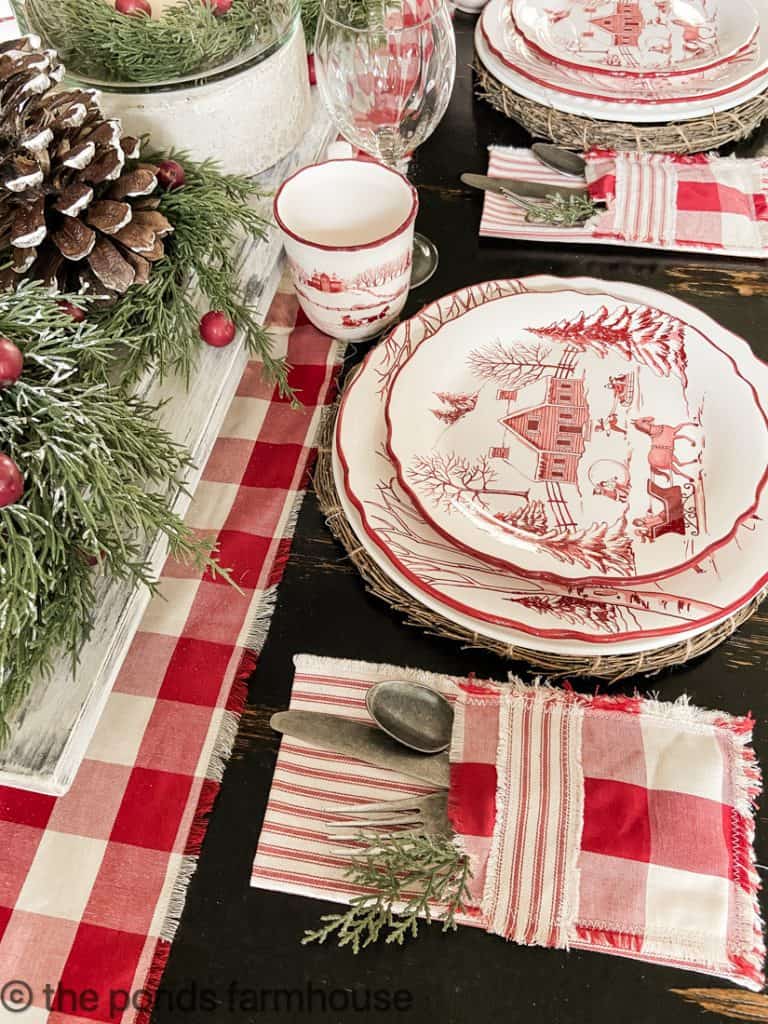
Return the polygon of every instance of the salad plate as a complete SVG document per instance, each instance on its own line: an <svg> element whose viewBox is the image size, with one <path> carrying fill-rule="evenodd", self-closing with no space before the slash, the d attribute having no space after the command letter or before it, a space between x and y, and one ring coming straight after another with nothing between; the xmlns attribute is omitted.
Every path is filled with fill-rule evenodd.
<svg viewBox="0 0 768 1024"><path fill-rule="evenodd" d="M518 73L500 59L487 43L486 24L482 17L477 20L475 31L475 50L484 67L501 83L529 100L562 112L603 121L648 124L667 122L681 123L731 110L753 99L768 88L768 73L765 69L749 80L746 85L713 98L699 98L680 103L662 103L650 104L642 100L633 102L625 101L615 102L593 96L587 92L574 92L552 87L548 81L553 65L539 68L535 75ZM483 14L499 6L499 0L491 0Z"/></svg>
<svg viewBox="0 0 768 1024"><path fill-rule="evenodd" d="M658 308L564 289L542 295L533 291L484 301L440 326L398 370L385 405L389 452L401 485L423 517L453 545L527 577L599 583L618 580L651 582L698 563L733 537L739 525L754 514L767 479L768 419L753 384L755 357L744 358L742 366L713 339ZM738 437L751 439L742 460L732 459Z"/></svg>
<svg viewBox="0 0 768 1024"><path fill-rule="evenodd" d="M668 0L664 3L644 0L511 0L511 16L515 26L531 48L550 60L584 70L615 74L632 78L677 75L706 70L727 63L754 40L760 25L758 13L748 0Z"/></svg>
<svg viewBox="0 0 768 1024"><path fill-rule="evenodd" d="M613 104L634 106L645 105L662 108L721 99L755 82L763 83L768 69L768 25L762 25L754 42L728 62L708 70L678 76L656 77L620 77L597 71L578 69L551 59L532 49L516 26L506 0L491 0L480 19L481 30L488 48L508 70L542 87L571 96Z"/></svg>
<svg viewBox="0 0 768 1024"><path fill-rule="evenodd" d="M768 504L764 494L757 515L742 524L731 542L689 570L643 586L621 580L602 584L565 583L527 577L508 569L499 569L451 544L422 517L401 485L386 449L385 403L393 378L421 344L446 323L481 303L531 292L545 294L568 290L604 295L609 287L616 301L639 304L655 302L698 329L718 333L718 342L737 360L748 357L749 346L682 302L636 286L579 279L564 281L550 276L475 285L432 304L411 320L399 325L386 341L373 350L344 396L336 426L333 451L337 487L349 520L369 554L394 581L426 606L480 634L554 653L594 653L596 644L604 654L634 653L695 636L728 617L747 602L768 582L764 561ZM768 370L756 361L755 379L763 390L768 389Z"/></svg>

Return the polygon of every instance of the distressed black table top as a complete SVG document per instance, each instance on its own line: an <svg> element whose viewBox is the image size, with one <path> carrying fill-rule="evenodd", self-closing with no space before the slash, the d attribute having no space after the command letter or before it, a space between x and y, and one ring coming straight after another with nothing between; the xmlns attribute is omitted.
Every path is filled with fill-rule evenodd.
<svg viewBox="0 0 768 1024"><path fill-rule="evenodd" d="M702 1020L702 1010L681 1001L670 989L719 984L703 977L596 954L518 947L468 928L446 936L434 927L403 948L375 947L357 956L335 947L300 947L300 937L330 906L308 899L249 889L249 877L279 742L267 725L272 711L288 706L293 656L300 652L414 666L457 674L471 671L502 679L509 666L495 657L467 651L406 626L381 601L366 594L358 575L328 532L312 492L305 501L266 645L254 676L235 756L228 767L164 980L164 989L179 992L193 984L218 993L219 1012L192 1012L192 1019L299 1020L309 1015L296 1009L271 1010L227 1005L229 985L262 990L304 988L309 983L317 990L407 989L411 995L410 1010L322 1012L322 999L315 995L312 1019L345 1022L363 1018L463 1024L472 1021L530 1021L656 1024ZM471 62L473 19L458 13L459 69L452 104L437 132L417 153L411 176L420 189L421 209L417 226L438 244L442 260L435 278L411 295L406 313L443 294L482 280L542 273L632 281L670 293L695 305L750 341L759 354L768 359L768 268L758 262L606 248L478 240L481 197L459 184L461 171L486 172L488 144L527 144L524 131L473 97ZM700 705L756 715L756 748L763 764L768 764L768 609L713 654L639 686L659 690L666 700L687 692ZM763 814L758 823L758 861L768 858L768 821ZM161 1002L155 1017L164 1024L179 1015ZM349 366L364 354L364 345L349 355Z"/></svg>

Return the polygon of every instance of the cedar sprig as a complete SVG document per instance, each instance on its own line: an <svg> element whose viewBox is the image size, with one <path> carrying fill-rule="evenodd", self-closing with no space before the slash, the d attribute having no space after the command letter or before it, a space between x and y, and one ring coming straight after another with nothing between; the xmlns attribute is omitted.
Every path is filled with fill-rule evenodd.
<svg viewBox="0 0 768 1024"><path fill-rule="evenodd" d="M156 408L83 369L88 366L102 368L112 345L92 322L76 326L41 285L25 284L16 293L0 293L0 330L21 347L25 361L22 376L13 386L0 390L0 449L14 460L25 477L25 494L19 503L0 509L0 734L8 711L23 697L36 673L47 673L61 656L73 661L91 629L103 577L152 586L156 583L145 558L148 542L161 534L167 538L171 555L217 572L209 540L199 538L170 508L189 468L188 454L158 426Z"/></svg>
<svg viewBox="0 0 768 1024"><path fill-rule="evenodd" d="M63 301L55 301L40 282L22 281L11 295L0 293L0 337L27 339L24 355L28 374L30 367L37 367L49 375L52 386L75 373L94 378L105 378L115 356L113 341L89 321L75 324ZM82 296L68 296L68 302L86 312L91 301Z"/></svg>
<svg viewBox="0 0 768 1024"><path fill-rule="evenodd" d="M275 41L290 22L293 6L292 0L235 0L227 15L217 16L212 6L202 0L184 0L167 10L161 19L125 16L103 0L27 0L19 12L30 28L43 37L47 45L57 50L70 73L91 78L140 83L150 83L193 74L224 63L252 47Z"/></svg>
<svg viewBox="0 0 768 1024"><path fill-rule="evenodd" d="M582 226L599 211L595 202L587 195L575 195L566 197L558 194L554 194L546 197L546 201L538 204L531 204L525 219L529 222L545 224L549 226L566 228Z"/></svg>
<svg viewBox="0 0 768 1024"><path fill-rule="evenodd" d="M355 884L371 889L371 893L352 897L348 910L341 914L324 915L320 929L305 932L301 944L322 943L334 935L340 947L349 946L355 954L375 942L384 934L386 943L402 945L406 937L417 937L420 920L430 924L434 918L442 920L442 931L457 930L456 915L464 911L468 903L471 874L468 858L458 850L449 836L418 834L393 834L377 840L372 846L370 836L358 836L359 841L369 845L354 855L345 875Z"/></svg>
<svg viewBox="0 0 768 1024"><path fill-rule="evenodd" d="M247 177L223 173L216 161L194 162L187 153L175 152L169 154L147 153L143 157L151 163L173 158L183 166L187 182L182 188L162 193L160 209L175 229L165 240L166 257L154 266L147 284L132 286L116 305L96 312L97 320L117 345L127 345L121 370L125 382L132 382L151 366L161 377L176 372L189 379L200 346L199 327L200 310L193 301L197 288L205 298L208 308L223 311L243 333L249 352L262 361L265 376L276 381L281 395L295 398L288 384L288 368L284 361L274 356L272 340L245 299L237 258L238 247L244 236L264 239L268 222L252 204L264 198L257 185Z"/></svg>

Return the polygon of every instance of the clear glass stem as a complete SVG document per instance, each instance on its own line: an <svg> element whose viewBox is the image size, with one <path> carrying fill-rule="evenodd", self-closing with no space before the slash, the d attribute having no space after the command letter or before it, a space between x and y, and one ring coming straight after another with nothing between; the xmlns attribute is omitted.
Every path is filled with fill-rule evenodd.
<svg viewBox="0 0 768 1024"><path fill-rule="evenodd" d="M432 241L417 231L414 236L413 251L412 273L410 286L411 290L425 283L431 278L437 269L439 262L438 250Z"/></svg>

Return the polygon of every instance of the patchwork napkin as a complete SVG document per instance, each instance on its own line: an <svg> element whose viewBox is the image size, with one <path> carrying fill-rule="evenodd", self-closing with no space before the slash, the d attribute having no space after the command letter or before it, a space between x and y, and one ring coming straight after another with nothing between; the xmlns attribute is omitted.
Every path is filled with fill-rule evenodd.
<svg viewBox="0 0 768 1024"><path fill-rule="evenodd" d="M756 990L763 986L764 945L756 894L759 884L752 847L754 824L752 804L760 788L760 774L750 747L752 720L694 708L684 699L671 704L633 697L585 697L566 690L448 678L407 668L298 656L290 708L329 713L370 723L364 702L367 688L382 679L409 679L434 687L453 702L456 714L452 746L449 814L459 843L472 860L471 905L459 921L526 944L590 949L719 976ZM324 828L337 816L328 808L427 793L429 786L286 737L282 741L252 875L256 887L345 902L364 890L346 879L352 845L327 839Z"/></svg>
<svg viewBox="0 0 768 1024"><path fill-rule="evenodd" d="M587 155L587 182L592 198L605 201L608 206L580 228L566 229L525 222L525 212L503 198L487 191L479 235L483 236L564 242L614 244L692 252L715 252L729 255L758 258L768 257L768 157L746 160L701 154L689 156L592 150ZM542 166L527 149L490 147L489 176L533 180L545 184L573 186L575 182Z"/></svg>
<svg viewBox="0 0 768 1024"><path fill-rule="evenodd" d="M697 709L683 700L673 704L633 697L587 697L545 687L479 685L471 681L459 683L452 748L449 817L473 867L473 893L487 930L525 944L586 948L715 975L756 990L763 986L764 945L756 893L759 886L752 848L754 825L752 806L761 782L750 743L752 720Z"/></svg>

